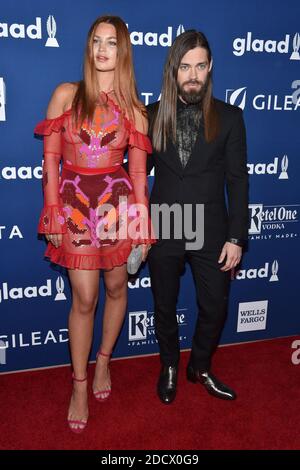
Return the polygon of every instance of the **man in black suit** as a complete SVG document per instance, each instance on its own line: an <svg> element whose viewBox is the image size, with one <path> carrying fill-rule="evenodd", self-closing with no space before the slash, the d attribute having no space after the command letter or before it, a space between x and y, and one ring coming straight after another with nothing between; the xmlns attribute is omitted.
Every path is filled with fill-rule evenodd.
<svg viewBox="0 0 300 470"><path fill-rule="evenodd" d="M210 47L204 34L191 29L177 37L170 49L165 66L161 100L147 107L154 154L149 158L150 166L155 166L155 178L150 200L153 221L157 215L156 207L165 204L177 208L171 223L171 232L167 240L161 229L156 227L157 240L148 255L151 283L154 297L155 325L162 365L157 388L159 399L167 405L175 399L180 351L176 310L180 279L186 261L190 264L195 284L199 310L187 372L188 380L203 385L210 394L222 399L232 400L236 398L236 393L219 380L211 373L211 359L219 340L226 316L230 277L230 270L240 264L242 249L247 239L248 221L248 178L246 162L246 138L242 110L212 97L212 57ZM197 234L202 228L204 243L199 243L199 238L192 245L186 234L193 233L192 226ZM189 222L189 227L182 236L178 236L178 224L183 220ZM204 220L197 217L199 207L204 209ZM226 205L225 189L228 195ZM189 205L188 214L184 213Z"/></svg>

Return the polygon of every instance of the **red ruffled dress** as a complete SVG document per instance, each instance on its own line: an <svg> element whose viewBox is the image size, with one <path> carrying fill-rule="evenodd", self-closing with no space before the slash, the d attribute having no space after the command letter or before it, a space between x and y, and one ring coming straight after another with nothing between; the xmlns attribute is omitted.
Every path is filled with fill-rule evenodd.
<svg viewBox="0 0 300 470"><path fill-rule="evenodd" d="M36 126L35 133L44 136L44 155L43 176L44 206L40 218L38 232L44 234L62 234L62 245L56 249L49 241L45 255L53 262L66 268L87 270L100 269L111 269L126 263L133 244L155 243L151 233L148 215L148 191L146 169L147 154L152 152L151 144L147 136L137 131L113 100L114 94L102 94L95 111L93 122L84 122L80 129L76 129L70 109L55 119L45 119ZM129 174L121 167L127 148ZM60 161L63 165L60 171Z"/></svg>

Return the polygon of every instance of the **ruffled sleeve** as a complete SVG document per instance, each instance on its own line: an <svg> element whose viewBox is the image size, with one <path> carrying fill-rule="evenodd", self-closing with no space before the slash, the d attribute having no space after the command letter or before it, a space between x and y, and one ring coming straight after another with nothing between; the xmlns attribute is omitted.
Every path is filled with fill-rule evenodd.
<svg viewBox="0 0 300 470"><path fill-rule="evenodd" d="M41 213L38 226L38 233L49 234L57 234L66 233L66 225L59 193L59 166L63 151L62 136L63 123L67 113L65 113L54 119L46 119L37 124L34 130L35 134L44 135L44 150L43 181L44 205Z"/></svg>
<svg viewBox="0 0 300 470"><path fill-rule="evenodd" d="M60 116L56 118L52 119L45 119L37 124L34 130L34 133L38 135L48 136L52 134L52 132L59 132L61 131L66 113L65 113Z"/></svg>
<svg viewBox="0 0 300 470"><path fill-rule="evenodd" d="M38 233L43 234L61 234L66 233L67 229L64 215L63 210L61 206L51 206L47 205L42 209L39 221L38 229Z"/></svg>
<svg viewBox="0 0 300 470"><path fill-rule="evenodd" d="M129 146L131 147L135 147L145 151L149 154L153 153L152 152L152 146L150 140L148 136L140 132L135 129L131 129L131 131L129 137Z"/></svg>

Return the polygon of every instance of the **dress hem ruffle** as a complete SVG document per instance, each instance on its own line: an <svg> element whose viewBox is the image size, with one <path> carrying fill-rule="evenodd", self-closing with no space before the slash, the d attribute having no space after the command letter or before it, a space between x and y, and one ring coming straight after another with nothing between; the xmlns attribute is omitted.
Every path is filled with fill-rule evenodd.
<svg viewBox="0 0 300 470"><path fill-rule="evenodd" d="M91 270L102 269L109 270L126 263L131 250L131 246L126 247L108 255L87 255L75 254L64 252L59 248L55 248L52 244L49 243L45 253L45 258L48 258L52 262L66 268L71 269Z"/></svg>

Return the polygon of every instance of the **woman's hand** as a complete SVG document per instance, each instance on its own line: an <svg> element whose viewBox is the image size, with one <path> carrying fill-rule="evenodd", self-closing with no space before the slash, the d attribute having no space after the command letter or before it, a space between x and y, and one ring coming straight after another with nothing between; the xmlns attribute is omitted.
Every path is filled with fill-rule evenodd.
<svg viewBox="0 0 300 470"><path fill-rule="evenodd" d="M142 249L142 253L143 257L142 256L142 261L145 262L149 251L151 247L151 244L141 244ZM133 248L137 246L136 244L133 244L132 247Z"/></svg>
<svg viewBox="0 0 300 470"><path fill-rule="evenodd" d="M55 247L56 248L58 248L62 243L62 234L46 234L45 236L48 242L52 243Z"/></svg>
<svg viewBox="0 0 300 470"><path fill-rule="evenodd" d="M143 262L145 262L149 251L151 248L151 244L142 244L143 260Z"/></svg>

